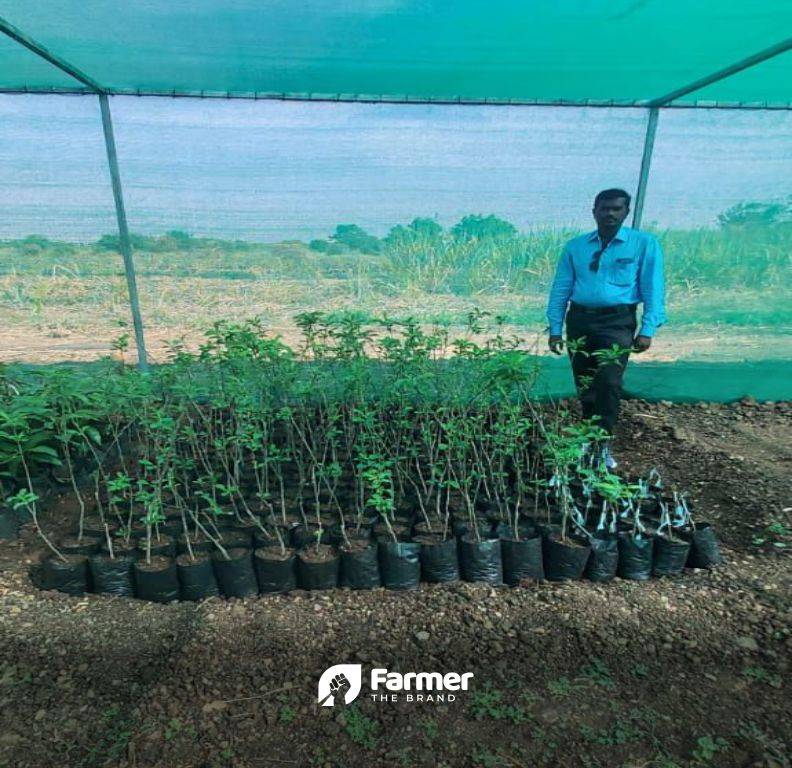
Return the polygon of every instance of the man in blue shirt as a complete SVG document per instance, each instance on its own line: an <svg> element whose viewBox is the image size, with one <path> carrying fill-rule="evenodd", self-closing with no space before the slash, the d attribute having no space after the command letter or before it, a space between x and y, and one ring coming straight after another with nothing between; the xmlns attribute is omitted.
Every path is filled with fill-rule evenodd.
<svg viewBox="0 0 792 768"><path fill-rule="evenodd" d="M622 225L628 214L631 198L623 189L608 189L596 194L593 211L598 230L569 240L560 258L548 299L549 347L554 354L561 354L563 347L562 327L566 316L568 350L584 418L599 416L599 425L612 434L618 415L622 379L630 351L640 353L649 349L656 329L665 322L663 255L656 237ZM626 351L610 358L594 352L612 349L615 344ZM643 302L641 325L637 336L636 306ZM616 467L616 463L606 446L605 458L608 468Z"/></svg>

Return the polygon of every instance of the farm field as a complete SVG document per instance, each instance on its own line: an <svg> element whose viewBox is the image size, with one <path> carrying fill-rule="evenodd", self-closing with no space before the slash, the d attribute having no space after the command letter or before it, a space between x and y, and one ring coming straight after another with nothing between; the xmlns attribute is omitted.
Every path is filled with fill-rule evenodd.
<svg viewBox="0 0 792 768"><path fill-rule="evenodd" d="M162 237L135 237L138 283L150 354L156 362L168 359L169 343L178 341L194 351L203 342L206 329L217 319L238 320L255 316L289 343L298 337L295 316L308 311L350 312L365 318L415 318L427 327L437 325L459 332L471 311L480 310L504 317L507 327L525 339L525 345L544 353L545 301L555 264L565 240L577 233L553 230L467 237L401 226L392 237L351 242L363 251L329 240L309 245L297 241L273 244L204 240L177 232ZM666 254L668 325L662 328L652 349L635 361L788 359L792 354L789 284L792 233L788 226L659 232ZM0 361L54 362L62 360L92 360L114 353L114 342L131 331L125 280L119 255L114 250L111 236L89 246L31 238L0 243L0 304L5 320L0 329Z"/></svg>

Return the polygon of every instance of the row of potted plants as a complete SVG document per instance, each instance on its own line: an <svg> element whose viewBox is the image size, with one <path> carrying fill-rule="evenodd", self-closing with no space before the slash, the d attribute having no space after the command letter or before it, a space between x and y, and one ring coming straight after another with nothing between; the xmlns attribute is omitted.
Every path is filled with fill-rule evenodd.
<svg viewBox="0 0 792 768"><path fill-rule="evenodd" d="M614 540L624 563L681 549L686 537L701 537L706 525L695 527L683 498L664 495L657 476L629 484L605 468L598 449L606 435L592 421L575 424L559 404L542 401L538 362L524 351L525 339L504 336L499 323L487 334L479 313L471 316L467 335L450 341L444 329L427 331L414 322L383 321L375 332L353 315L334 319L315 313L300 316L304 342L295 350L267 334L259 322L216 324L198 355L174 347L172 362L145 376L118 364L105 366L100 377L62 368L1 381L0 466L8 505L27 514L52 553L49 567L53 572L99 537L102 552L89 551L91 581L102 590L102 571L130 574L125 558L140 551L142 559L131 567L139 582L155 571L164 536L174 536L185 551L165 553L193 558L206 545L217 561L233 561L228 523L251 534L243 548L301 551L295 562L333 561L332 544L372 559L368 541L404 552L454 550L463 573L470 558L494 571L496 560L510 562L541 535L543 557L551 578L556 559L578 577L592 559L613 557ZM34 478L47 473L73 499L78 515L76 536L55 542L39 523L39 495Z"/></svg>
<svg viewBox="0 0 792 768"><path fill-rule="evenodd" d="M499 585L546 579L557 581L584 578L601 583L619 577L636 580L679 575L685 566L710 567L721 560L709 525L694 526L683 498L671 513L661 492L644 496L645 519L606 509L598 522L574 521L566 538L561 524L520 516L518 536L497 514L481 512L476 517L477 534L471 531L468 517L454 514L447 531L429 529L424 521L399 514L386 525L375 515L344 533L339 520L318 531L298 522L286 527L273 518L266 527L260 519L245 521L232 518L201 524L201 515L191 515L191 520L172 514L156 525L154 535L139 540L104 538L90 521L82 538L74 537L61 542L62 556L52 555L43 562L35 579L43 587L80 595L88 591L166 602L178 599L197 600L215 596L238 597L303 589L329 589L339 586L354 589L417 589L419 582L440 583L463 580Z"/></svg>

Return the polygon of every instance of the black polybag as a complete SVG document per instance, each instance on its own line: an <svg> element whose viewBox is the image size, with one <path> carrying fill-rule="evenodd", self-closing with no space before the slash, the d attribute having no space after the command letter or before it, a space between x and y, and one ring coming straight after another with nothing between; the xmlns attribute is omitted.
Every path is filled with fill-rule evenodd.
<svg viewBox="0 0 792 768"><path fill-rule="evenodd" d="M212 556L215 572L220 589L224 596L241 598L258 594L258 585L252 562L251 549L235 548L227 551L229 559L225 558L221 552L215 552Z"/></svg>
<svg viewBox="0 0 792 768"><path fill-rule="evenodd" d="M414 542L390 542L379 542L379 559L382 582L386 588L394 590L402 590L417 589L420 581L420 545Z"/></svg>
<svg viewBox="0 0 792 768"><path fill-rule="evenodd" d="M364 547L341 548L340 553L341 562L340 573L340 580L341 586L348 587L352 589L371 589L381 586L381 580L378 553L378 548L373 542Z"/></svg>
<svg viewBox="0 0 792 768"><path fill-rule="evenodd" d="M466 535L459 540L459 558L461 575L465 581L486 583L497 586L503 584L503 571L500 539L483 539L479 541Z"/></svg>

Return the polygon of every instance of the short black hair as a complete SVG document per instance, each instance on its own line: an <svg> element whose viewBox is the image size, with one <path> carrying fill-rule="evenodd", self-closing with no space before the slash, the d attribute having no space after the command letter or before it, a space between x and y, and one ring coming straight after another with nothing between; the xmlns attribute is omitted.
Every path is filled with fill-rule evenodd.
<svg viewBox="0 0 792 768"><path fill-rule="evenodd" d="M609 200L619 198L625 198L627 203L627 208L629 209L631 201L631 196L625 190L617 188L611 188L599 192L596 196L594 202L595 209L601 200Z"/></svg>

